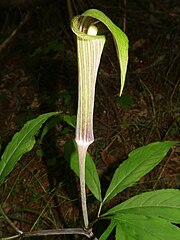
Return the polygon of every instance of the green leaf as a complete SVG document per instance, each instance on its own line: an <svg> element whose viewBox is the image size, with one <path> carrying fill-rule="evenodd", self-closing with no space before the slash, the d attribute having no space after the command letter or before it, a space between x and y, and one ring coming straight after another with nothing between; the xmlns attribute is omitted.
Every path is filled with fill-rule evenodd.
<svg viewBox="0 0 180 240"><path fill-rule="evenodd" d="M132 228L128 225L124 223L121 223L117 222L116 225L116 240L136 240L136 235Z"/></svg>
<svg viewBox="0 0 180 240"><path fill-rule="evenodd" d="M180 229L174 225L165 220L161 218L153 218L139 215L131 214L120 214L116 215L112 215L114 216L110 217L120 224L123 229L123 230L128 236L130 233L131 237L133 232L134 236L134 238L130 238L128 239L145 240L171 240L171 239L175 240L179 240L180 238Z"/></svg>
<svg viewBox="0 0 180 240"><path fill-rule="evenodd" d="M60 114L59 112L58 116L53 118L46 122L46 123L42 131L40 138L40 144L43 140L43 139L45 136L49 131L50 130L55 127L55 125L59 123L59 122L63 122L63 121L65 122L72 127L75 128L76 122L76 116L74 115L71 116L66 114ZM62 134L67 133L66 131L62 130L61 133ZM65 128L65 130L69 130L67 129Z"/></svg>
<svg viewBox="0 0 180 240"><path fill-rule="evenodd" d="M164 190L158 190L156 191L143 193L133 197L122 203L112 208L104 214L102 215L110 215L123 213L124 214L132 214L148 216L155 217L160 217L170 221L171 222L176 223L180 223L180 190L171 189L168 189Z"/></svg>
<svg viewBox="0 0 180 240"><path fill-rule="evenodd" d="M131 96L127 95L123 95L119 97L119 96L116 97L116 101L122 108L126 110L132 106L134 102L134 100Z"/></svg>
<svg viewBox="0 0 180 240"><path fill-rule="evenodd" d="M100 236L99 240L106 240L109 236L115 227L116 226L116 222L113 220L112 219L109 225L102 235Z"/></svg>
<svg viewBox="0 0 180 240"><path fill-rule="evenodd" d="M69 125L74 128L76 127L76 117L77 116L73 115L72 116L64 114L63 116L63 120Z"/></svg>
<svg viewBox="0 0 180 240"><path fill-rule="evenodd" d="M59 114L55 112L51 112L51 113L44 114L39 116L35 119L29 121L25 124L21 130L14 135L11 141L7 146L2 156L0 163L0 184L2 184L7 176L12 170L17 162L22 156L24 154L30 151L33 147L36 141L35 140L35 136L38 132L44 122L50 117L57 114Z"/></svg>
<svg viewBox="0 0 180 240"><path fill-rule="evenodd" d="M40 142L41 144L45 136L49 131L50 130L55 127L56 124L60 122L61 116L61 114L59 114L58 117L56 117L49 119L50 120L45 123L43 128L42 131L40 138Z"/></svg>
<svg viewBox="0 0 180 240"><path fill-rule="evenodd" d="M153 169L165 156L171 147L178 142L168 141L164 142L158 142L152 143L134 150L130 153L128 159L123 162L117 169L114 174L112 180L104 198L103 203L104 204L105 203L119 193L136 182L143 176Z"/></svg>
<svg viewBox="0 0 180 240"><path fill-rule="evenodd" d="M128 57L128 39L124 32L119 28L102 12L96 9L91 9L86 11L81 15L87 17L87 16L95 18L103 23L110 31L113 36L115 42L117 54L120 63L121 77L121 83L120 94L121 96L124 86L125 82L125 78L127 69Z"/></svg>
<svg viewBox="0 0 180 240"><path fill-rule="evenodd" d="M99 179L95 164L94 163L94 162L88 153L87 152L86 158L85 177L85 181L88 187L92 193L96 198L98 200L101 202L102 202L101 193L101 188ZM79 175L79 168L78 155L77 146L75 141L70 140L66 142L64 148L64 156L67 161L70 162L71 169L75 172L78 177Z"/></svg>

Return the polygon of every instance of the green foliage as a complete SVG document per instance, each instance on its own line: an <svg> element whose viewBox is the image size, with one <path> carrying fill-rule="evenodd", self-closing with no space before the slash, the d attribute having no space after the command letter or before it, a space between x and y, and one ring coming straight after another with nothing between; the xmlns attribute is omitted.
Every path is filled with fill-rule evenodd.
<svg viewBox="0 0 180 240"><path fill-rule="evenodd" d="M99 239L100 240L106 240L109 236L113 230L116 226L116 221L115 221L112 219L109 225L105 231L104 232Z"/></svg>
<svg viewBox="0 0 180 240"><path fill-rule="evenodd" d="M127 109L133 105L134 101L134 100L131 96L127 95L123 95L121 96L116 98L116 101L123 109Z"/></svg>
<svg viewBox="0 0 180 240"><path fill-rule="evenodd" d="M99 179L95 164L94 163L94 162L88 153L87 152L86 159L86 166L85 171L86 179L86 183L88 187L92 193L100 202L102 201L101 192L101 188ZM70 162L71 169L75 172L78 177L79 175L79 169L78 156L77 145L75 141L70 140L68 141L67 141L64 147L64 156L67 161Z"/></svg>
<svg viewBox="0 0 180 240"><path fill-rule="evenodd" d="M180 229L174 225L167 221L161 218L142 216L144 215L126 214L117 214L119 215L115 215L111 218L116 222L116 240L123 239L128 240L126 239L143 240L168 240L172 239L174 240L178 240L180 236ZM121 238L118 237L121 236Z"/></svg>
<svg viewBox="0 0 180 240"><path fill-rule="evenodd" d="M5 180L9 173L11 172L15 165L25 153L29 152L33 147L36 141L35 137L44 123L47 121L42 131L40 138L40 143L43 141L44 137L48 132L51 129L58 123L61 121L63 121L70 125L71 127L75 127L76 117L77 116L70 116L65 114L61 114L54 112L50 113L49 113L41 115L34 119L30 120L25 124L24 125L22 129L14 135L11 141L7 146L2 155L0 163L0 184L2 184ZM43 156L43 152L40 148L37 152L37 156ZM47 120L53 116L58 116L53 118L51 118L48 122Z"/></svg>
<svg viewBox="0 0 180 240"><path fill-rule="evenodd" d="M124 202L110 209L100 216L99 220L102 218L107 218L111 220L109 225L99 239L102 240L106 240L114 229L116 229L116 240L122 239L127 240L138 240L143 239L152 240L150 239L157 240L161 239L163 240L175 239L179 239L180 235L180 230L171 223L180 224L180 190L168 189L166 190L159 190L140 194L131 198ZM168 142L157 142L149 144L132 151L129 155L128 159L119 166L114 175L104 198L102 202L101 197L101 192L99 180L95 166L92 159L90 157L88 153L86 157L86 183L89 188L97 199L104 204L111 199L117 194L134 183L151 170L162 160L169 150L176 142L166 141ZM70 141L65 144L65 157L70 163L72 169L79 177L78 156L76 142Z"/></svg>
<svg viewBox="0 0 180 240"><path fill-rule="evenodd" d="M106 240L115 227L116 229L116 240L122 239L127 240L159 240L180 239L180 229L171 223L180 224L180 190L168 189L166 190L159 190L145 193L135 196L120 204L110 209L99 217L105 217L111 220L110 225L101 236L99 240ZM131 152L128 159L119 166L114 175L102 203L104 204L121 191L130 186L153 168L162 160L169 150L176 142L166 141L168 142L160 142L152 143L137 149Z"/></svg>
<svg viewBox="0 0 180 240"><path fill-rule="evenodd" d="M76 127L76 116L75 115L69 116L71 115L64 114L63 116L63 120L69 125L74 128Z"/></svg>
<svg viewBox="0 0 180 240"><path fill-rule="evenodd" d="M45 123L47 124L45 124L40 137L40 142L41 144L45 136L49 131L50 129L54 128L57 123L61 122L65 122L70 126L74 128L75 128L76 122L76 116L74 115L71 116L66 114L59 113L56 117L52 118L48 121ZM61 133L64 131L63 129Z"/></svg>
<svg viewBox="0 0 180 240"><path fill-rule="evenodd" d="M149 240L166 240L173 239L178 240L180 237L180 229L171 223L178 224L180 223L180 190L168 189L166 190L159 190L140 194L131 198L120 204L110 209L99 217L99 221L102 218L106 218L110 220L110 224L99 239L103 240L107 239L115 228L115 234L116 240L123 239L138 240L142 239ZM134 150L130 153L128 159L119 166L113 176L112 180L103 200L101 196L101 187L99 177L94 163L88 152L86 156L86 183L88 187L97 200L101 203L99 213L101 210L101 206L108 202L110 200L117 194L137 181L145 174L154 168L164 157L172 146L178 142L168 141L166 142L158 142L152 143ZM35 137L44 123L47 121L41 133L40 142L42 141L47 132L59 122L63 121L72 127L75 127L76 117L63 114L59 114L55 112L41 115L33 120L28 121L20 131L16 133L6 148L2 156L0 163L0 183L2 184L17 162L24 154L32 149L35 143ZM76 142L69 139L64 146L64 155L66 160L70 162L70 166L77 176L79 175L78 152ZM50 166L55 163L50 162ZM37 153L42 156L43 153Z"/></svg>
<svg viewBox="0 0 180 240"><path fill-rule="evenodd" d="M109 210L106 214L113 214L109 217L111 218L111 222L109 226L105 231L100 238L100 240L106 240L114 228L116 228L116 240L122 239L127 240L139 240L143 239L148 240L167 240L174 239L178 240L180 237L180 229L171 223L172 222L179 223L180 209L180 190L167 189L169 190L161 190L153 192L140 194L140 195L133 197L125 202Z"/></svg>
<svg viewBox="0 0 180 240"><path fill-rule="evenodd" d="M180 191L175 189L169 189L163 190L165 189L161 190L155 190L157 191L143 193L133 197L118 205L112 208L104 214L106 215L125 214L131 214L142 215L152 217L158 217L163 218L174 223L179 224L180 222Z"/></svg>
<svg viewBox="0 0 180 240"><path fill-rule="evenodd" d="M35 119L28 121L20 131L14 135L11 141L7 146L3 154L2 155L0 163L0 184L2 184L7 176L12 170L17 162L23 155L31 150L36 142L35 137L42 125L46 120L52 116L58 114L55 112L50 113L44 114L39 116Z"/></svg>
<svg viewBox="0 0 180 240"><path fill-rule="evenodd" d="M130 153L128 159L121 164L116 170L109 187L107 191L103 200L103 204L105 203L111 199L116 195L139 180L142 177L154 168L165 156L169 150L173 145L177 143L178 142L168 141L166 142L158 142L152 143L134 150Z"/></svg>

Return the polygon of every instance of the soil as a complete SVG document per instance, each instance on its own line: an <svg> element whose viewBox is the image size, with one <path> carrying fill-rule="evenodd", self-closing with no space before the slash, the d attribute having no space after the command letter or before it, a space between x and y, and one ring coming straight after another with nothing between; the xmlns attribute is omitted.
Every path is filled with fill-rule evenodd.
<svg viewBox="0 0 180 240"><path fill-rule="evenodd" d="M127 1L126 6L123 5L123 1L110 1L93 0L81 5L79 0L73 6L74 15L80 14L87 9L96 8L102 11L107 15L119 26L124 29L129 39L129 63L125 86L122 99L118 97L120 85L119 72L119 65L112 37L107 34L107 40L100 67L97 81L94 117L94 126L95 142L89 147L89 152L93 158L100 174L104 193L117 166L127 158L129 152L136 148L152 142L169 140L178 141L180 134L179 116L180 104L180 83L179 64L180 60L179 41L179 17L180 9L177 1L138 1ZM75 115L77 107L77 70L76 47L74 36L69 26L68 9L65 3L61 1L52 1L54 3L32 9L29 18L17 33L1 51L0 62L0 137L2 153L15 132L19 131L27 120L34 118L40 114L52 111L60 111L65 114ZM33 150L27 154L18 162L5 183L0 189L0 203L8 217L12 220L17 227L25 232L34 230L82 226L82 215L80 210L79 183L78 179L71 170L68 163L64 159L64 144L69 139L74 139L75 130L63 122L59 122L48 134L43 143L37 142ZM132 187L124 191L107 204L107 208L125 200L132 196L142 192L165 188L179 188L180 180L179 170L180 148L176 144L159 165ZM1 46L23 19L27 12L18 8L6 10L0 10L0 36ZM16 233L0 215L0 237L10 236ZM97 213L98 203L87 190L91 220ZM79 239L78 236L61 236L50 239ZM103 231L98 228L97 236Z"/></svg>

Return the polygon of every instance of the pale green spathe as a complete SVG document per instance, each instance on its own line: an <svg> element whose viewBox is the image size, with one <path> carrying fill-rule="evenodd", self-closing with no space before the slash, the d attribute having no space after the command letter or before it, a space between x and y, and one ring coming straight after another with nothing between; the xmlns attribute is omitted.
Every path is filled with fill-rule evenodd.
<svg viewBox="0 0 180 240"><path fill-rule="evenodd" d="M79 31L77 27L78 23L79 16L74 18L72 25L72 29L77 36L77 46L78 68L78 110L77 115L76 138L76 142L82 145L87 143L89 144L94 141L93 128L93 117L94 103L95 89L97 74L104 45L105 43L105 36L96 36L88 35L84 33Z"/></svg>

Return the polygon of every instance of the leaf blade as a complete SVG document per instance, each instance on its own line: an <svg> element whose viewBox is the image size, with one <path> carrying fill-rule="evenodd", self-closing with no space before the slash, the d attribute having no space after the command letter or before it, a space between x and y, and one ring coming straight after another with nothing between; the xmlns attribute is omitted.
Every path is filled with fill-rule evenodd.
<svg viewBox="0 0 180 240"><path fill-rule="evenodd" d="M131 228L124 223L121 223L117 222L116 225L116 240L120 240L118 239L125 240L136 240L135 234L133 230L131 229L133 228Z"/></svg>
<svg viewBox="0 0 180 240"><path fill-rule="evenodd" d="M172 189L161 189L163 190L159 190L152 192L148 192L137 195L116 206L112 208L104 214L103 215L103 216L123 213L124 214L132 214L148 216L155 217L160 217L174 223L180 223L180 190Z"/></svg>
<svg viewBox="0 0 180 240"><path fill-rule="evenodd" d="M112 219L119 222L119 224L124 224L122 225L124 228L131 229L134 233L135 239L137 240L141 239L146 240L169 240L171 239L176 240L180 239L180 229L174 225L165 220L161 218L153 218L139 215L131 214L118 214L113 216L112 215Z"/></svg>
<svg viewBox="0 0 180 240"><path fill-rule="evenodd" d="M159 142L151 143L145 146L138 148L134 150L129 154L128 159L123 162L117 169L114 174L111 182L109 187L106 192L106 194L103 200L103 204L105 203L120 192L122 191L133 184L150 171L163 159L169 150L173 145L178 143L179 142L167 141L165 142Z"/></svg>
<svg viewBox="0 0 180 240"><path fill-rule="evenodd" d="M106 240L109 236L115 227L116 226L116 222L113 220L112 219L108 227L107 228L100 237L99 240Z"/></svg>
<svg viewBox="0 0 180 240"><path fill-rule="evenodd" d="M38 117L27 122L20 131L15 134L12 139L7 146L3 154L2 155L0 163L0 184L2 184L7 176L12 170L16 163L22 156L24 154L32 149L35 143L35 136L44 122L50 117L59 113L55 112L50 112L52 113L48 113L38 116Z"/></svg>

